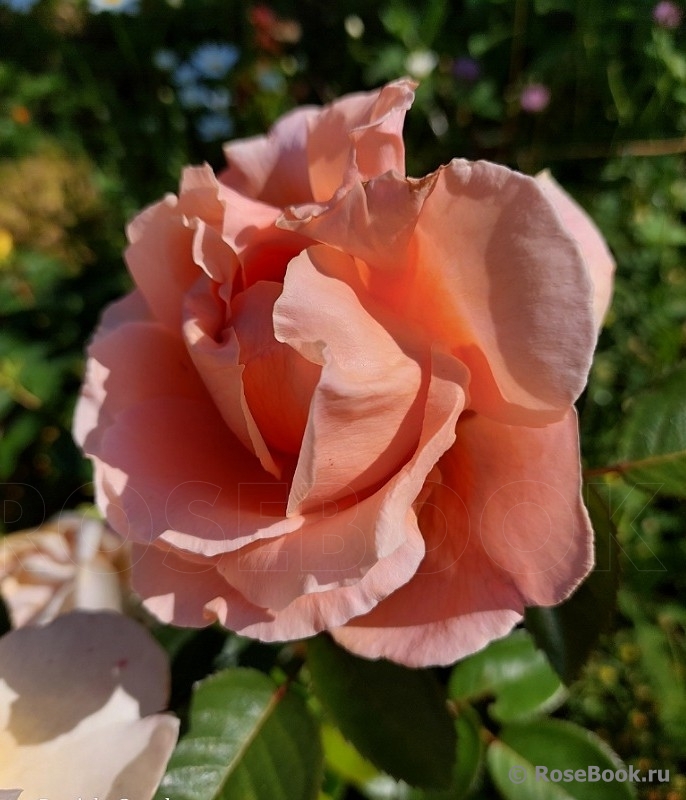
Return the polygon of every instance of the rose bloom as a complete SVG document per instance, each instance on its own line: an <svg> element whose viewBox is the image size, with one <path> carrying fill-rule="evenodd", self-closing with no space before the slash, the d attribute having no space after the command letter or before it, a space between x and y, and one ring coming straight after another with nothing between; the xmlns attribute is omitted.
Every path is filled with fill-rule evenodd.
<svg viewBox="0 0 686 800"><path fill-rule="evenodd" d="M323 108L305 107L286 115L266 134L226 145L228 168L217 175L207 166L185 169L179 191L147 209L130 224L126 259L137 289L107 310L89 350L87 375L75 418L75 436L94 462L97 502L113 527L133 543L133 585L147 606L159 619L188 627L218 622L249 637L281 642L328 631L351 652L415 666L450 663L509 633L527 606L557 604L572 592L592 566L592 531L580 495L579 445L574 402L585 385L598 330L609 301L613 262L598 232L582 210L546 175L533 179L490 163L455 160L422 179L405 178L402 126L415 86L400 80L374 92L347 96Z"/></svg>
<svg viewBox="0 0 686 800"><path fill-rule="evenodd" d="M76 609L121 611L128 573L129 563L128 546L99 520L74 512L65 512L38 528L10 534L0 538L0 592L7 606L13 626L18 627L28 624L42 624L50 621L60 614Z"/></svg>
<svg viewBox="0 0 686 800"><path fill-rule="evenodd" d="M170 715L157 713L166 707L169 689L169 670L165 652L139 624L113 612L72 612L42 627L27 627L0 638L0 787L23 791L23 800L75 800L80 797L152 799L177 740L179 721ZM14 800L16 794L0 792L0 800Z"/></svg>

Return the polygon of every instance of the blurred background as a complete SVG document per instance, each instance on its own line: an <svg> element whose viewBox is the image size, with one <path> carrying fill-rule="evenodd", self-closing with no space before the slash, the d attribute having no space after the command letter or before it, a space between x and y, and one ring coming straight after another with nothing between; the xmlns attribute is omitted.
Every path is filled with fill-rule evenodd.
<svg viewBox="0 0 686 800"><path fill-rule="evenodd" d="M686 519L683 483L665 491L620 480L621 470L606 467L621 461L626 415L644 387L681 374L686 343L686 33L684 7L670 0L460 0L353 0L250 3L233 0L4 0L0 1L0 475L4 531L35 526L58 511L92 501L89 468L70 439L71 416L84 364L83 349L104 305L128 290L130 283L121 258L126 221L143 206L176 189L182 165L206 161L216 168L223 166L222 141L262 132L281 114L297 104L322 102L408 74L421 84L405 127L409 175L423 175L454 157L487 158L531 174L547 168L595 219L619 263L614 303L602 333L589 387L579 403L585 467L608 512L614 550L607 554L607 571L621 570L621 590L603 637L557 715L595 731L629 764L670 769L670 784L638 788L645 800L686 798Z"/></svg>

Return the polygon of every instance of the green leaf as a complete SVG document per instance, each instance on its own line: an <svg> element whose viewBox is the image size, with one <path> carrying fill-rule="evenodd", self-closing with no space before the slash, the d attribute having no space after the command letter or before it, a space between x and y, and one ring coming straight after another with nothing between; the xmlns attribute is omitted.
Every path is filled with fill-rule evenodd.
<svg viewBox="0 0 686 800"><path fill-rule="evenodd" d="M308 663L316 693L330 716L359 751L380 769L413 785L428 787L445 787L450 782L455 755L456 734L442 691L430 672L405 668L387 661L369 661L358 658L338 647L329 637L320 636L310 642L308 648Z"/></svg>
<svg viewBox="0 0 686 800"><path fill-rule="evenodd" d="M635 484L650 484L650 490L686 499L686 366L682 366L646 391L635 397L628 411L620 441L620 462L615 469L626 479Z"/></svg>
<svg viewBox="0 0 686 800"><path fill-rule="evenodd" d="M489 706L489 714L495 719L502 722L524 719L553 710L563 703L567 694L542 650L537 650L529 633L519 629L507 637L494 642L485 649L469 657L457 664L452 673L449 685L449 695L458 700L474 700L493 695L497 700Z"/></svg>
<svg viewBox="0 0 686 800"><path fill-rule="evenodd" d="M455 724L457 736L457 755L450 786L446 789L418 789L377 770L357 752L355 748L343 738L339 731L329 726L324 726L323 735L327 765L350 783L369 800L461 800L468 797L476 785L482 773L485 761L485 746L481 734L481 719L474 709L465 704L461 709Z"/></svg>
<svg viewBox="0 0 686 800"><path fill-rule="evenodd" d="M636 796L633 784L628 781L629 771L607 745L596 735L572 723L554 719L514 724L501 731L500 736L488 746L487 761L489 772L497 788L507 800L606 800L630 800ZM617 771L624 770L625 781L604 781L601 774L606 770ZM583 770L584 776L592 780L578 780L577 770ZM547 773L537 774L536 767L547 768ZM589 767L597 767L599 773L588 773ZM554 770L559 770L560 774L551 774Z"/></svg>
<svg viewBox="0 0 686 800"><path fill-rule="evenodd" d="M482 727L480 717L474 709L467 705L463 705L455 722L457 737L457 757L450 788L446 790L432 790L418 791L410 796L410 800L460 800L467 797L475 787L483 770L485 758L485 746L481 734Z"/></svg>
<svg viewBox="0 0 686 800"><path fill-rule="evenodd" d="M575 680L602 633L609 628L615 610L619 576L616 531L606 503L599 494L602 485L586 485L586 502L595 533L595 567L590 575L571 597L556 607L533 607L526 610L525 625L533 635L537 645L544 650L554 667L565 683L570 683Z"/></svg>
<svg viewBox="0 0 686 800"><path fill-rule="evenodd" d="M277 687L271 679L256 670L232 669L213 675L198 685L193 696L189 729L176 748L155 799L170 797L174 800L314 800L319 793L322 765L322 755L318 729L301 697L289 686Z"/></svg>
<svg viewBox="0 0 686 800"><path fill-rule="evenodd" d="M361 787L379 775L378 770L368 761L362 757L352 744L348 742L337 728L329 724L324 724L322 728L322 739L326 764L338 775L357 787Z"/></svg>

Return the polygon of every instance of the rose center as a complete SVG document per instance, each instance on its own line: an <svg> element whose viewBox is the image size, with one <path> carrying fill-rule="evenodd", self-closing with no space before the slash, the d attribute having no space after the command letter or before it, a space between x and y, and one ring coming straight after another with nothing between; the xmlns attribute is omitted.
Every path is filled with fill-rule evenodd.
<svg viewBox="0 0 686 800"><path fill-rule="evenodd" d="M290 346L276 340L272 321L273 307L283 288L280 283L260 281L235 297L231 304L231 323L235 331L240 349L240 362L244 365L243 380L244 393L251 413L267 445L282 452L294 454L299 453L308 417L313 392L319 380L321 367L306 360Z"/></svg>

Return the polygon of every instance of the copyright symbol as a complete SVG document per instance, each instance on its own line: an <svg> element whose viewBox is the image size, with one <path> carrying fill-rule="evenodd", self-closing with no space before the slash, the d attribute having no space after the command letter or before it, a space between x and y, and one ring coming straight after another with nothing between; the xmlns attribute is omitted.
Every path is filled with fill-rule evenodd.
<svg viewBox="0 0 686 800"><path fill-rule="evenodd" d="M524 767L515 765L510 768L508 774L509 779L512 783L519 784L523 783L526 779L526 771Z"/></svg>

